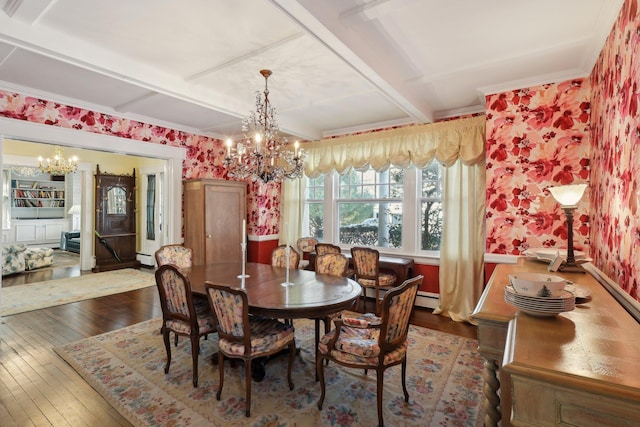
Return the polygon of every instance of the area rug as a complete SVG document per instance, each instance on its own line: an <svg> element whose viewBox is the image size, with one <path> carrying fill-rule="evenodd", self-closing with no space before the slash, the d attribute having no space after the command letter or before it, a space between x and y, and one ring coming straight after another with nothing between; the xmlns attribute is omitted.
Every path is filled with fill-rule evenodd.
<svg viewBox="0 0 640 427"><path fill-rule="evenodd" d="M316 408L321 386L315 379L313 344L314 329L311 321L295 320L296 338L300 353L295 362L292 375L295 387L290 392L286 379L287 356L278 357L266 366L266 376L262 382L252 384L251 418L245 418L244 369L240 363L233 368L229 362L225 362L225 378L221 401L215 399L218 383L218 367L211 364L211 356L217 349L217 334L201 341L202 348L199 360L199 387L193 388L189 339L181 338L177 347L172 346L172 364L168 374L164 374L166 355L159 330L161 322L156 319L69 344L54 350L65 360L115 408L135 426L321 426L377 426L376 387L375 372L342 368L333 363L326 367L327 394L322 411ZM483 417L482 401L483 363L477 351L478 341L424 328L412 326L410 330L409 362L407 369L407 385L410 396L409 404L405 403L402 391L400 366L388 368L384 380L384 418L386 426L481 426Z"/></svg>
<svg viewBox="0 0 640 427"><path fill-rule="evenodd" d="M132 269L117 270L61 279L33 283L2 288L2 304L0 310L0 315L5 316L69 303L143 288L156 285L153 273Z"/></svg>

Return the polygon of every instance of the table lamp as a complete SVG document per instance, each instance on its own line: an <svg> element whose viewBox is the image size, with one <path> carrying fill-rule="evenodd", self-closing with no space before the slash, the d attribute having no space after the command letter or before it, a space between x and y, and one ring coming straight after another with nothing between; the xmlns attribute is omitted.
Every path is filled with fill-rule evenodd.
<svg viewBox="0 0 640 427"><path fill-rule="evenodd" d="M569 185L550 187L548 188L554 198L561 206L565 213L567 220L568 242L567 255L566 259L559 269L560 271L577 272L584 272L581 266L576 263L573 245L573 214L577 207L577 204L581 199L588 184L573 184Z"/></svg>

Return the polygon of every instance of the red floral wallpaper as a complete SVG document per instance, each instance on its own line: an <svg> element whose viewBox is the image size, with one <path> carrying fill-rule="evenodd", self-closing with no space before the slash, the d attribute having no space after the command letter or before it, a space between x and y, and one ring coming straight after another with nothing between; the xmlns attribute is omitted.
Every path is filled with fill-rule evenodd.
<svg viewBox="0 0 640 427"><path fill-rule="evenodd" d="M591 75L592 93L592 118L593 139L591 183L592 211L592 249L591 254L597 266L636 300L640 301L639 283L640 278L640 119L638 115L640 100L640 14L637 0L627 0L622 7L620 14L608 38Z"/></svg>
<svg viewBox="0 0 640 427"><path fill-rule="evenodd" d="M149 124L65 105L32 97L0 90L0 116L89 132L114 136L152 143L183 147L187 148L187 157L183 164L182 179L207 178L228 179L226 170L222 166L224 151L223 141L207 137ZM280 188L279 184L258 184L250 183L247 202L248 214L248 233L258 236L278 234Z"/></svg>
<svg viewBox="0 0 640 427"><path fill-rule="evenodd" d="M558 204L546 189L551 186L585 182L589 179L590 161L590 84L588 80L579 79L556 84L550 84L486 96L486 143L487 168L486 225L487 253L519 255L529 248L544 247L567 247L566 217ZM587 191L574 215L574 248L589 252L589 191Z"/></svg>

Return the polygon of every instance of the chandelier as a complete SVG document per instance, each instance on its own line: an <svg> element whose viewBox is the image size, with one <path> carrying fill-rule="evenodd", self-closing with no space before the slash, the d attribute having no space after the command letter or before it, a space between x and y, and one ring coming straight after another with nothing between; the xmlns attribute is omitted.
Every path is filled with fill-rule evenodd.
<svg viewBox="0 0 640 427"><path fill-rule="evenodd" d="M43 157L39 156L39 167L42 172L54 175L62 175L76 171L78 166L77 163L78 160L76 156L71 157L66 161L63 156L63 149L59 146L54 146L54 157L52 161L49 157L46 160L46 165L43 161Z"/></svg>
<svg viewBox="0 0 640 427"><path fill-rule="evenodd" d="M275 108L271 106L268 96L269 92L267 84L268 77L273 73L269 70L261 70L260 74L265 78L265 88L263 93L256 92L256 108L242 123L243 138L234 148L232 139L226 140L226 153L223 164L229 171L229 177L244 179L250 177L254 182L260 180L266 183L270 181L280 182L284 179L301 178L304 164L304 153L297 141L289 148L287 138L280 137L276 116Z"/></svg>

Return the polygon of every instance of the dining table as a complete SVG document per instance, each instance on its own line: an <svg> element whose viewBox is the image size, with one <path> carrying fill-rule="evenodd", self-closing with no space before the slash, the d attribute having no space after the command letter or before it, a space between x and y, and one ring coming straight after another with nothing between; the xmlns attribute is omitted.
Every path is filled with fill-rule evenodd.
<svg viewBox="0 0 640 427"><path fill-rule="evenodd" d="M275 267L268 264L246 262L244 270L241 262L224 262L192 266L183 270L189 279L193 294L206 296L205 282L228 285L245 289L247 294L250 314L279 319L313 319L315 323L315 349L316 353L319 340L319 323L331 315L354 307L362 291L361 285L349 278L324 274L318 274L313 271ZM262 363L257 363L252 374L254 380L261 381L264 376L264 367ZM246 277L240 278L243 271Z"/></svg>

